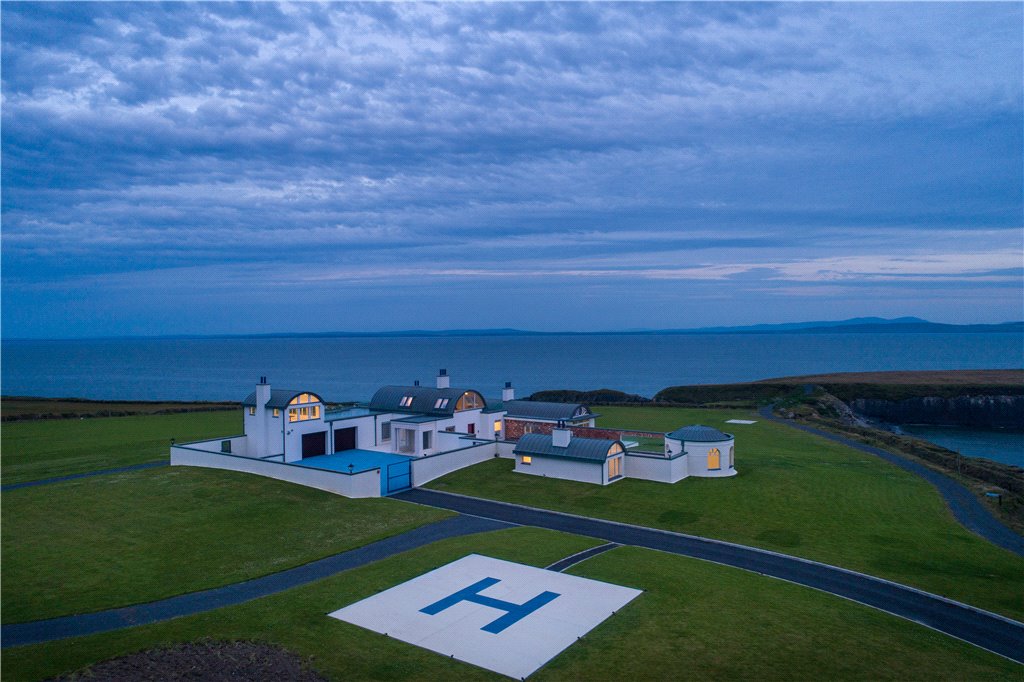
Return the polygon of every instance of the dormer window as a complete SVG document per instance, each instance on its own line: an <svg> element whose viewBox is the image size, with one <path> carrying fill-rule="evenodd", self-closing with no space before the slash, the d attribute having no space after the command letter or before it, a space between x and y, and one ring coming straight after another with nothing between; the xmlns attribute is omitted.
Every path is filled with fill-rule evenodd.
<svg viewBox="0 0 1024 682"><path fill-rule="evenodd" d="M466 391L459 399L456 405L456 411L459 411L484 408L485 402L480 394L474 391Z"/></svg>
<svg viewBox="0 0 1024 682"><path fill-rule="evenodd" d="M401 407L411 407L413 400L413 396L407 395L401 399L400 404Z"/></svg>
<svg viewBox="0 0 1024 682"><path fill-rule="evenodd" d="M438 398L434 404L434 409L445 409L449 402L449 398Z"/></svg>

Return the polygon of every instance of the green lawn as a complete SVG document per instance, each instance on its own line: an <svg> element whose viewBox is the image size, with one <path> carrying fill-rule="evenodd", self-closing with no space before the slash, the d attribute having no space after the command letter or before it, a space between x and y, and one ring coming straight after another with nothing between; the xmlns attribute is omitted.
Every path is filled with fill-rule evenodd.
<svg viewBox="0 0 1024 682"><path fill-rule="evenodd" d="M639 588L645 592L530 678L539 680L696 679L863 679L993 680L1020 677L1020 665L919 625L829 595L735 569L642 549L620 548L571 568L574 574ZM29 682L73 671L91 663L157 645L200 639L255 639L279 644L312 659L313 666L332 679L425 680L505 679L495 674L333 619L325 614L473 552L541 567L593 544L592 540L537 529L517 528L445 541L274 596L209 613L138 628L4 651L3 679Z"/></svg>
<svg viewBox="0 0 1024 682"><path fill-rule="evenodd" d="M2 482L7 484L147 462L168 458L171 437L181 442L238 434L242 431L241 414L239 410L166 415L14 422L5 423L2 428Z"/></svg>
<svg viewBox="0 0 1024 682"><path fill-rule="evenodd" d="M782 425L761 421L754 425L725 425L727 418L759 418L745 411L656 408L602 407L600 426L668 431L687 424L704 423L736 434L736 476L728 479L685 479L673 485L629 479L605 487L514 473L511 459L491 460L432 481L430 488L733 541L834 564L911 585L1019 619L1024 617L1024 560L968 532L954 520L936 490L922 480L875 457Z"/></svg>
<svg viewBox="0 0 1024 682"><path fill-rule="evenodd" d="M450 515L446 512L385 499L356 500L248 474L184 467L174 467L109 475L11 491L3 494L1 543L3 560L2 622L25 621L139 603L265 575L374 541Z"/></svg>

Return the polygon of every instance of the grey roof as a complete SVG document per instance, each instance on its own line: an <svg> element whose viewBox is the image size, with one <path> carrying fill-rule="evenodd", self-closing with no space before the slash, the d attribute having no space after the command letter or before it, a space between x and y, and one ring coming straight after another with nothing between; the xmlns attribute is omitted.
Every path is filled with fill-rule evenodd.
<svg viewBox="0 0 1024 682"><path fill-rule="evenodd" d="M557 447L552 444L552 436L543 434L524 434L517 443L513 453L539 456L556 457L602 462L606 461L609 449L616 443L621 445L621 441L609 439L597 439L572 437L567 447Z"/></svg>
<svg viewBox="0 0 1024 682"><path fill-rule="evenodd" d="M451 416L454 412L458 400L463 394L472 389L458 388L446 388L442 389L419 386L384 386L376 392L369 403L369 409L385 412L401 412ZM445 408L433 408L438 398L447 398L449 402ZM413 401L409 407L401 407L401 399L406 396L413 396Z"/></svg>
<svg viewBox="0 0 1024 682"><path fill-rule="evenodd" d="M676 440L688 442L718 442L732 440L734 435L722 432L712 427L698 424L682 427L665 435Z"/></svg>
<svg viewBox="0 0 1024 682"><path fill-rule="evenodd" d="M506 416L538 419L554 421L587 418L594 416L586 405L578 404L521 400L513 400L504 402Z"/></svg>
<svg viewBox="0 0 1024 682"><path fill-rule="evenodd" d="M288 389L271 389L271 395L266 407L269 408L286 408L293 398L303 393L307 393L316 397L319 402L323 402L322 398L317 394L310 391L304 391ZM242 403L243 406L256 406L256 395L255 391L248 395Z"/></svg>

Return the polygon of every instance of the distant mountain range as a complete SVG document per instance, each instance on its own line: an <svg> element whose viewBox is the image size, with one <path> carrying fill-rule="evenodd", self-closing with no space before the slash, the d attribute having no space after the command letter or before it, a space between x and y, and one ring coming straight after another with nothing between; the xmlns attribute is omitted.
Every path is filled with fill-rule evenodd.
<svg viewBox="0 0 1024 682"><path fill-rule="evenodd" d="M345 331L323 332L211 335L201 338L363 338L386 337L458 337L491 336L620 335L740 334L821 334L852 333L1024 333L1024 320L995 324L978 324L960 325L936 323L915 317L903 317L891 319L875 317L860 317L838 321L811 321L807 322L725 327L711 327L684 329L635 329L588 332L548 332L524 330L510 328L433 330L405 330L374 332L349 332ZM162 338L198 338L195 336L175 336Z"/></svg>

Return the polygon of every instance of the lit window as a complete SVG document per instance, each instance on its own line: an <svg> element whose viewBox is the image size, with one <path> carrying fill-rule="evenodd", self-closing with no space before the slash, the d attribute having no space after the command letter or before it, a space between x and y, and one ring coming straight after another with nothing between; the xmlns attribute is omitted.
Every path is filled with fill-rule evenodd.
<svg viewBox="0 0 1024 682"><path fill-rule="evenodd" d="M256 412L256 408L254 407L249 407L249 415L251 416L255 416Z"/></svg>
<svg viewBox="0 0 1024 682"><path fill-rule="evenodd" d="M608 454L610 455L619 453L623 451L623 446L619 443L614 443L609 449Z"/></svg>
<svg viewBox="0 0 1024 682"><path fill-rule="evenodd" d="M718 448L711 448L708 452L708 470L721 470L720 458L721 456Z"/></svg>
<svg viewBox="0 0 1024 682"><path fill-rule="evenodd" d="M501 422L497 420L494 424L493 429L496 434L501 432Z"/></svg>
<svg viewBox="0 0 1024 682"><path fill-rule="evenodd" d="M299 415L300 420L307 420L309 417L309 408L307 407L303 407L301 408L300 409L300 417Z"/></svg>
<svg viewBox="0 0 1024 682"><path fill-rule="evenodd" d="M616 457L615 458L608 460L608 476L609 480L621 476L622 457Z"/></svg>
<svg viewBox="0 0 1024 682"><path fill-rule="evenodd" d="M432 438L432 432L427 431L422 433L422 441L423 449L426 450L431 448Z"/></svg>
<svg viewBox="0 0 1024 682"><path fill-rule="evenodd" d="M280 409L278 408L274 408L272 414L273 418L279 418L280 416Z"/></svg>
<svg viewBox="0 0 1024 682"><path fill-rule="evenodd" d="M481 396L474 391L466 391L459 399L456 406L456 411L460 411L480 408L484 407L484 402Z"/></svg>
<svg viewBox="0 0 1024 682"><path fill-rule="evenodd" d="M528 465L532 464L532 456L527 455L523 455L521 459L521 463L524 465Z"/></svg>
<svg viewBox="0 0 1024 682"><path fill-rule="evenodd" d="M389 421L381 423L381 441L390 441L391 437L391 424Z"/></svg>
<svg viewBox="0 0 1024 682"><path fill-rule="evenodd" d="M311 418L319 418L320 414L320 405L315 405L309 408L311 413Z"/></svg>
<svg viewBox="0 0 1024 682"><path fill-rule="evenodd" d="M293 408L289 410L289 422L294 422L298 421L298 410Z"/></svg>
<svg viewBox="0 0 1024 682"><path fill-rule="evenodd" d="M309 401L309 395L308 393L304 393L299 395L299 403L308 403Z"/></svg>

